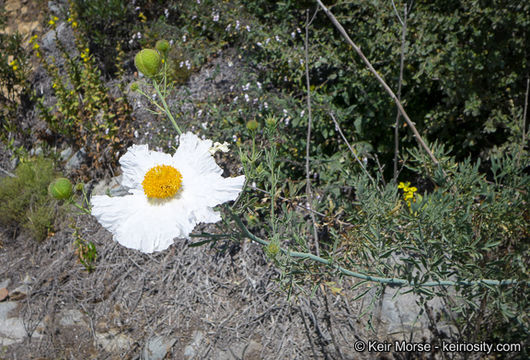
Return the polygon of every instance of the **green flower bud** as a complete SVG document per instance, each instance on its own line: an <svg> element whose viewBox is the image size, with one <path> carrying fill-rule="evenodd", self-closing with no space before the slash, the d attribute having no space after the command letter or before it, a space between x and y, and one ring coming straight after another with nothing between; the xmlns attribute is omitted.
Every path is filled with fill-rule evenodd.
<svg viewBox="0 0 530 360"><path fill-rule="evenodd" d="M68 179L64 178L58 178L51 183L48 188L49 195L58 200L65 200L69 198L72 194L72 183Z"/></svg>
<svg viewBox="0 0 530 360"><path fill-rule="evenodd" d="M82 183L77 183L75 186L75 190L78 191L83 191L84 187L84 184Z"/></svg>
<svg viewBox="0 0 530 360"><path fill-rule="evenodd" d="M131 91L136 92L139 88L139 86L137 82L133 82L130 87Z"/></svg>
<svg viewBox="0 0 530 360"><path fill-rule="evenodd" d="M266 246L265 250L266 254L272 259L274 259L279 252L280 250L279 243L278 245L277 241L272 241Z"/></svg>
<svg viewBox="0 0 530 360"><path fill-rule="evenodd" d="M159 52L155 50L151 49L143 49L136 55L134 60L136 68L147 77L152 77L158 74L161 64L161 60Z"/></svg>
<svg viewBox="0 0 530 360"><path fill-rule="evenodd" d="M246 126L249 131L256 131L258 129L259 125L259 123L254 119L247 122Z"/></svg>
<svg viewBox="0 0 530 360"><path fill-rule="evenodd" d="M158 40L156 43L155 47L160 53L164 53L164 54L169 50L170 46L169 42L166 40Z"/></svg>
<svg viewBox="0 0 530 360"><path fill-rule="evenodd" d="M276 126L277 122L274 116L268 116L265 121L265 122L267 126L272 128Z"/></svg>

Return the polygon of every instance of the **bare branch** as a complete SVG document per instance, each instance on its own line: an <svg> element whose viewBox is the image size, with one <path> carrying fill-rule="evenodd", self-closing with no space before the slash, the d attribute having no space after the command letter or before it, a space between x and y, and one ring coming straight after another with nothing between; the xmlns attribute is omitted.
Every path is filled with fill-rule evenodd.
<svg viewBox="0 0 530 360"><path fill-rule="evenodd" d="M357 162L361 167L374 184L376 184L375 180L374 180L366 169L364 165L360 160L344 135L338 123L333 114L334 113L329 113L329 114L334 122L336 127L340 134L343 139Z"/></svg>
<svg viewBox="0 0 530 360"><path fill-rule="evenodd" d="M311 20L310 21L308 12L306 13L305 40L305 71L307 91L308 124L307 130L306 149L306 191L308 199L308 205L309 209L312 209L313 197L310 175L310 145L311 137L312 115L310 86L309 69L308 44L309 33L308 32L309 26L315 17L318 10L318 6ZM313 233L316 253L319 257L319 243L315 215L311 212L310 212L313 228Z"/></svg>
<svg viewBox="0 0 530 360"><path fill-rule="evenodd" d="M405 47L405 43L407 27L407 6L405 3L404 8L404 19L402 22L400 18L402 26L401 51L400 52L400 68L398 88L398 101L402 102L401 101L401 92L403 79L404 59ZM394 182L397 182L398 170L399 144L399 137L400 113L399 108L396 115L395 127L394 130L395 142L394 165ZM392 1L392 2L394 6L394 2Z"/></svg>
<svg viewBox="0 0 530 360"><path fill-rule="evenodd" d="M420 145L428 154L433 162L437 165L439 162L424 141L406 112L395 94L380 75L377 72L358 46L353 42L344 29L334 16L324 4L320 0L316 0L319 5L324 11L329 18L345 39L349 45L351 45L369 69L374 75L390 96L394 101L405 120L412 130L416 139Z"/></svg>

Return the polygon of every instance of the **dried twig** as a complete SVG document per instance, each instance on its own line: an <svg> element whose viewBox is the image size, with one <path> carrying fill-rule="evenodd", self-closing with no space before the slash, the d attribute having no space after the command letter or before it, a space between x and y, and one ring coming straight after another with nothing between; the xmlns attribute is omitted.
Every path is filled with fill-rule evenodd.
<svg viewBox="0 0 530 360"><path fill-rule="evenodd" d="M390 96L394 101L405 120L412 130L416 139L428 154L436 166L439 162L424 141L406 112L395 94L380 75L377 72L358 46L353 42L342 26L326 6L320 0L316 0L319 5L346 40L349 45L351 45L369 69L374 75Z"/></svg>
<svg viewBox="0 0 530 360"><path fill-rule="evenodd" d="M401 93L403 78L404 61L405 47L405 43L407 27L407 4L404 4L404 15L403 20L400 19L396 9L396 14L402 25L401 49L400 52L400 69L398 87L398 101L401 102ZM400 113L399 108L396 115L394 133L395 141L394 164L394 182L397 182L398 172L399 143L399 137ZM394 8L395 9L394 1L392 1Z"/></svg>
<svg viewBox="0 0 530 360"><path fill-rule="evenodd" d="M334 122L336 127L347 146L357 162L361 167L366 174L371 180L374 184L375 185L376 183L372 176L369 173L366 169L364 165L360 160L344 135L338 122L335 118L333 114L333 113L330 112L329 114Z"/></svg>
<svg viewBox="0 0 530 360"><path fill-rule="evenodd" d="M305 47L305 70L307 93L308 123L307 129L306 150L306 162L305 166L306 170L306 190L308 201L307 201L309 209L312 209L313 203L313 195L310 176L310 150L311 132L312 120L311 97L310 89L309 66L308 48L309 28L318 11L318 7L310 21L309 18L309 13L306 12L305 41L304 43ZM320 257L318 234L314 212L310 212L313 228L313 234L316 254Z"/></svg>
<svg viewBox="0 0 530 360"><path fill-rule="evenodd" d="M13 177L17 177L14 174L6 170L1 167L0 166L0 171L8 176Z"/></svg>
<svg viewBox="0 0 530 360"><path fill-rule="evenodd" d="M525 102L523 114L523 122L522 137L523 145L526 140L526 120L528 104L529 91L530 83L530 77L527 77L526 91L525 98Z"/></svg>

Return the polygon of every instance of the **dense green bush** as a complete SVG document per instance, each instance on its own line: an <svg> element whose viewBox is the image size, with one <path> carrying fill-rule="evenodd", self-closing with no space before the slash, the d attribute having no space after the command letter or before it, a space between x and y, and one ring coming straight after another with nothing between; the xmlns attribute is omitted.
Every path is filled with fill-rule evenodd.
<svg viewBox="0 0 530 360"><path fill-rule="evenodd" d="M52 229L56 213L55 206L50 200L48 193L48 186L53 180L55 176L54 165L50 159L38 158L20 164L15 171L15 177L4 177L0 179L0 223L8 228L13 230L19 227L26 229L36 240L40 241L44 240Z"/></svg>

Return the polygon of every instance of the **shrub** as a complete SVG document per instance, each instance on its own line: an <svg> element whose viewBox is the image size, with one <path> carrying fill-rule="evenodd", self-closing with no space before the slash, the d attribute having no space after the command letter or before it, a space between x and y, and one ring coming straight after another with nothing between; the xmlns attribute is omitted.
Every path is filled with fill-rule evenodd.
<svg viewBox="0 0 530 360"><path fill-rule="evenodd" d="M48 195L48 186L54 179L55 175L53 161L43 158L37 158L20 164L15 171L15 177L5 177L0 180L0 223L5 226L14 230L20 227L29 231L36 240L40 241L44 240L53 227L56 210Z"/></svg>

